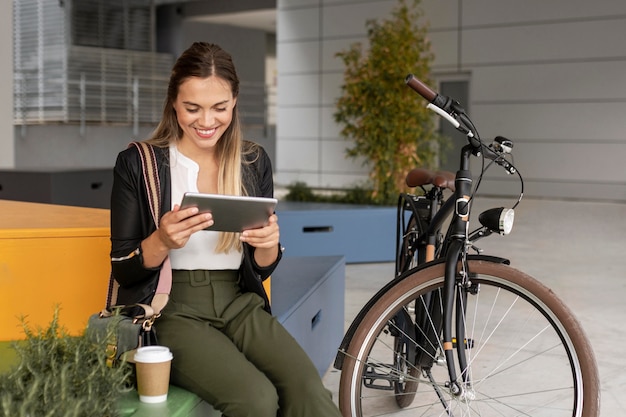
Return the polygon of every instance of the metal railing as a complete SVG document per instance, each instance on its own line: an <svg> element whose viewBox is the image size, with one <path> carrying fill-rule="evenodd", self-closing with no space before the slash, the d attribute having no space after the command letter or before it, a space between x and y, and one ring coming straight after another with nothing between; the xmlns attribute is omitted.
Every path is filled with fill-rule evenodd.
<svg viewBox="0 0 626 417"><path fill-rule="evenodd" d="M132 126L134 135L138 135L140 124L156 124L160 119L168 81L166 77L158 77L132 76L127 82L118 82L92 78L85 72L79 73L77 78L71 79L66 76L52 78L42 77L36 71L25 72L15 72L14 93L14 124L19 125L66 123L80 125L80 134L85 135L86 124L120 124ZM238 101L242 122L245 127L266 130L269 125L273 125L272 118L273 111L271 90L261 83L242 82Z"/></svg>

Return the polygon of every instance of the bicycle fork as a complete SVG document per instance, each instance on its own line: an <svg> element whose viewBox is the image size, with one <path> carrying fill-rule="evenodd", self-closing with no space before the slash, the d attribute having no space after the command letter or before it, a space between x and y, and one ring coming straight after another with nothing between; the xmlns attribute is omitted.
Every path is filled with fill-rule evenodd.
<svg viewBox="0 0 626 417"><path fill-rule="evenodd" d="M453 317L455 318L456 326L456 351L464 387L470 383L467 368L467 364L465 347L464 306L463 307L465 297L462 290L457 290L457 266L461 252L461 242L455 242L450 248L446 265L443 297L444 301L443 330L443 343L442 343L448 371L451 393L455 396L460 396L465 395L465 390L459 383L454 358L455 345L452 330ZM456 316L453 314L456 306Z"/></svg>
<svg viewBox="0 0 626 417"><path fill-rule="evenodd" d="M446 256L445 276L443 298L444 313L443 318L443 348L449 377L450 391L454 396L470 400L472 395L467 389L471 384L467 360L465 340L465 309L467 294L463 288L457 288L457 272L459 263L461 263L461 274L466 273L465 264L465 247L469 225L470 199L472 184L472 178L469 169L469 157L473 149L470 145L463 148L461 169L457 172L455 181L456 193L455 212L453 220L451 240ZM452 326L455 307L456 305L456 314L454 318L456 326L456 351L463 384L459 384L454 358L454 338L452 332ZM461 277L464 285L468 277Z"/></svg>

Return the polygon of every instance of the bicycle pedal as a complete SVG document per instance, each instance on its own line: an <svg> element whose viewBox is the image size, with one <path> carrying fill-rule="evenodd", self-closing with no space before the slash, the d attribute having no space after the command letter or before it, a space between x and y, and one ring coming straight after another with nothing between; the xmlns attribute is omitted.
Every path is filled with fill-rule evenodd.
<svg viewBox="0 0 626 417"><path fill-rule="evenodd" d="M393 382L398 380L398 376L390 373L381 373L376 371L375 367L368 366L365 371L363 378L363 385L368 388L372 389L383 390L393 390L394 388ZM387 369L392 369L391 365L385 365L384 368Z"/></svg>

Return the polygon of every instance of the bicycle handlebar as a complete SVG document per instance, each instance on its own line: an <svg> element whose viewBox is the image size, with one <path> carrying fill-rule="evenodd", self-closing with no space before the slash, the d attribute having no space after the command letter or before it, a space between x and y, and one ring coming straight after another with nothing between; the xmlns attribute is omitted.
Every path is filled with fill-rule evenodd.
<svg viewBox="0 0 626 417"><path fill-rule="evenodd" d="M469 120L465 114L465 111L459 103L446 96L439 94L409 73L405 79L405 83L429 102L428 108L432 110L448 121L458 130L464 133L470 138L474 138L476 135ZM479 142L472 142L475 146L479 146Z"/></svg>
<svg viewBox="0 0 626 417"><path fill-rule="evenodd" d="M438 94L425 84L416 78L415 78L413 74L408 74L405 80L406 84L414 90L430 103L434 102L438 95Z"/></svg>
<svg viewBox="0 0 626 417"><path fill-rule="evenodd" d="M484 146L477 134L475 134L472 123L459 103L445 96L439 94L421 81L416 78L413 74L408 74L405 79L405 83L430 103L426 106L445 119L457 129L467 135L471 144L487 158L494 161L505 169L510 175L516 172L515 167L502 157L501 153L497 152L489 146Z"/></svg>

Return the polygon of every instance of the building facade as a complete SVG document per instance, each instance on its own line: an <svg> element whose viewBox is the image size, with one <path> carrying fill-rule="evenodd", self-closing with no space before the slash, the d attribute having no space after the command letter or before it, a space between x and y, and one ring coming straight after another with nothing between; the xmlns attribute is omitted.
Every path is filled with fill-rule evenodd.
<svg viewBox="0 0 626 417"><path fill-rule="evenodd" d="M486 0L422 0L424 23L429 25L435 61L432 69L439 91L459 99L476 123L484 140L500 135L514 139L515 162L524 176L526 196L626 201L626 132L622 116L626 108L626 2L619 0L490 1ZM273 156L276 182L280 187L301 180L314 187L339 188L352 187L367 178L366 168L345 156L346 145L333 118L335 100L339 97L343 74L342 62L335 55L354 42L365 41L365 20L388 17L397 0L295 0L222 2L161 0L152 2L157 10L152 52L173 58L192 40L212 40L232 51L242 79L242 90L251 91L248 136L264 144ZM105 123L89 122L87 113L72 122L63 121L52 124L22 123L25 115L13 110L15 100L21 100L22 89L18 83L4 82L0 87L0 130L0 168L28 169L34 167L68 168L111 167L116 154L131 140L147 136L154 126L149 120L135 124L136 115L125 121ZM9 1L0 5L1 30L6 33L0 44L6 58L0 62L0 75L12 81L16 63L13 58L14 11ZM229 25L228 13L276 9L276 35L254 28ZM483 181L482 192L495 195L514 195L519 191L517 181L493 168ZM266 117L268 79L276 79L275 130ZM28 0L43 8L44 4L63 5L71 1ZM98 90L84 96L86 103L103 99ZM268 57L277 66L275 78L267 73ZM202 18L220 14L220 24ZM36 112L28 110L29 117L39 117ZM416 107L425 103L416 96Z"/></svg>
<svg viewBox="0 0 626 417"><path fill-rule="evenodd" d="M626 23L626 2L619 0L600 0L596 2L581 0L497 0L423 0L422 4L429 27L435 61L432 70L440 90L456 93L485 140L500 135L514 139L515 162L524 176L526 195L541 197L626 200L626 131L622 115L626 110ZM388 16L397 0L278 0L277 54L278 58L278 89L277 182L287 184L298 180L321 188L350 186L364 178L364 169L359 162L344 159L346 144L333 120L334 104L339 94L343 73L342 62L334 55L354 42L365 41L365 20ZM485 194L515 195L519 190L516 180L491 169L481 188ZM416 107L425 103L416 95Z"/></svg>

